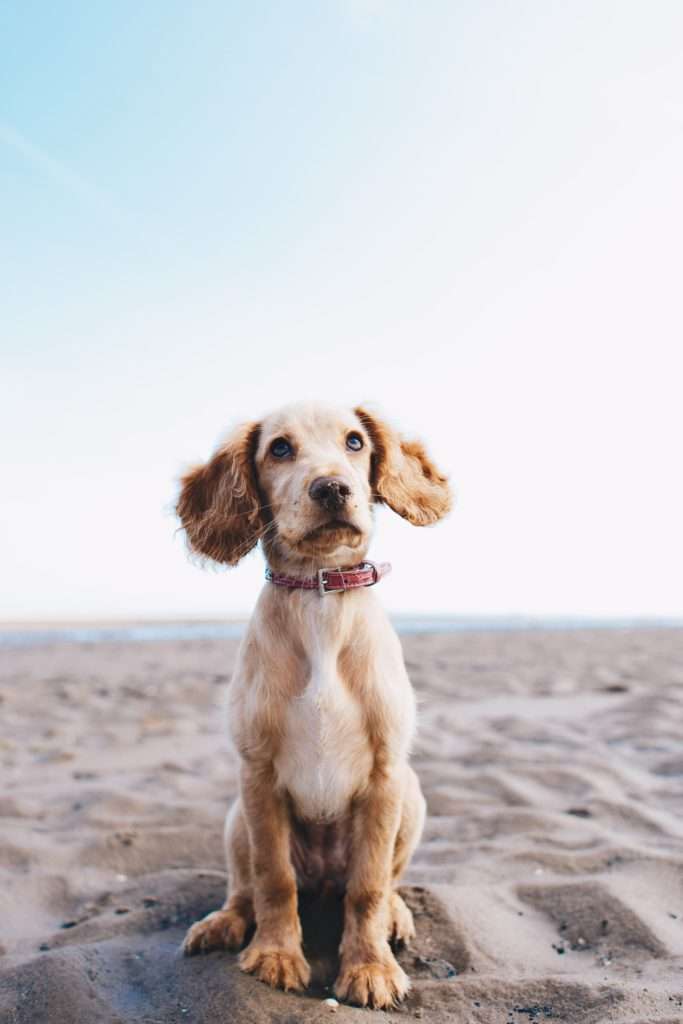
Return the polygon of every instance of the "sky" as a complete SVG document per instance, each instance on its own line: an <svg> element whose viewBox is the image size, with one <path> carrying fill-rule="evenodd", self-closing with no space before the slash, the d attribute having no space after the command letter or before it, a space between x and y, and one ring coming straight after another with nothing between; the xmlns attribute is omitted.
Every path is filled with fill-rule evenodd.
<svg viewBox="0 0 683 1024"><path fill-rule="evenodd" d="M459 615L683 616L683 475L681 471L683 352L683 4L618 0L506 2L377 0L265 2L27 3L0 5L0 309L2 472L0 476L0 618L6 620L233 616L248 613L261 586L263 565L258 552L230 571L202 571L189 561L172 512L178 474L208 455L229 427L297 398L374 404L407 436L421 438L451 479L458 500L447 522L420 531L381 508L371 555L394 564L380 596L392 612Z"/></svg>

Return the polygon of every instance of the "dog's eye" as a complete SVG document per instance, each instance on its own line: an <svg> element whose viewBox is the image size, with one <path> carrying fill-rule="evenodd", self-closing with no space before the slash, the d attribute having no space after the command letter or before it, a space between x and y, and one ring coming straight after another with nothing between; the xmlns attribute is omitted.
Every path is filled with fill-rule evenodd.
<svg viewBox="0 0 683 1024"><path fill-rule="evenodd" d="M360 451L363 447L363 439L357 432L352 432L347 435L346 442L347 448L352 451Z"/></svg>
<svg viewBox="0 0 683 1024"><path fill-rule="evenodd" d="M277 438L270 444L270 451L273 456L278 459L287 457L293 453L292 445L284 438Z"/></svg>

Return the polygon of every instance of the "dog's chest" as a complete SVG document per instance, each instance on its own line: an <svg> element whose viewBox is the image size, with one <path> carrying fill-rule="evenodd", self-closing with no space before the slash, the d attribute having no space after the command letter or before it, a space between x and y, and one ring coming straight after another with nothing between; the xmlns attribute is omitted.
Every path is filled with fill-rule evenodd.
<svg viewBox="0 0 683 1024"><path fill-rule="evenodd" d="M303 693L290 701L285 713L282 738L275 764L279 782L291 795L298 816L314 821L333 820L345 813L354 794L366 780L371 768L372 756L360 706L338 673L335 657L313 666L311 677Z"/></svg>

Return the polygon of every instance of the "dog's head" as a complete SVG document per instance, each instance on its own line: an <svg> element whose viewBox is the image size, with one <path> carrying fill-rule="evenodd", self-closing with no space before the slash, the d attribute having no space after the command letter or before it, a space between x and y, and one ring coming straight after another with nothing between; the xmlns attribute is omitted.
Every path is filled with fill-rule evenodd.
<svg viewBox="0 0 683 1024"><path fill-rule="evenodd" d="M310 571L322 566L348 566L360 562L366 554L371 535L374 501L384 502L414 525L430 525L444 516L450 508L451 496L446 478L436 469L420 443L404 441L381 420L360 408L348 410L308 403L286 407L259 422L239 426L206 464L191 470L182 479L177 511L193 551L216 562L234 565L261 540L269 562L274 568Z"/></svg>

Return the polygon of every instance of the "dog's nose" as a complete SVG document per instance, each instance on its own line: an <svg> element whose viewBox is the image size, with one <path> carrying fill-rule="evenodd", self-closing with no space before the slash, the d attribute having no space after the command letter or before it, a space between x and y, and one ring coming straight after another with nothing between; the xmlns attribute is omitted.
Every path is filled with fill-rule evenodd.
<svg viewBox="0 0 683 1024"><path fill-rule="evenodd" d="M351 494L351 487L341 477L319 477L312 482L309 488L309 495L315 502L321 505L329 511L337 511L341 509Z"/></svg>

